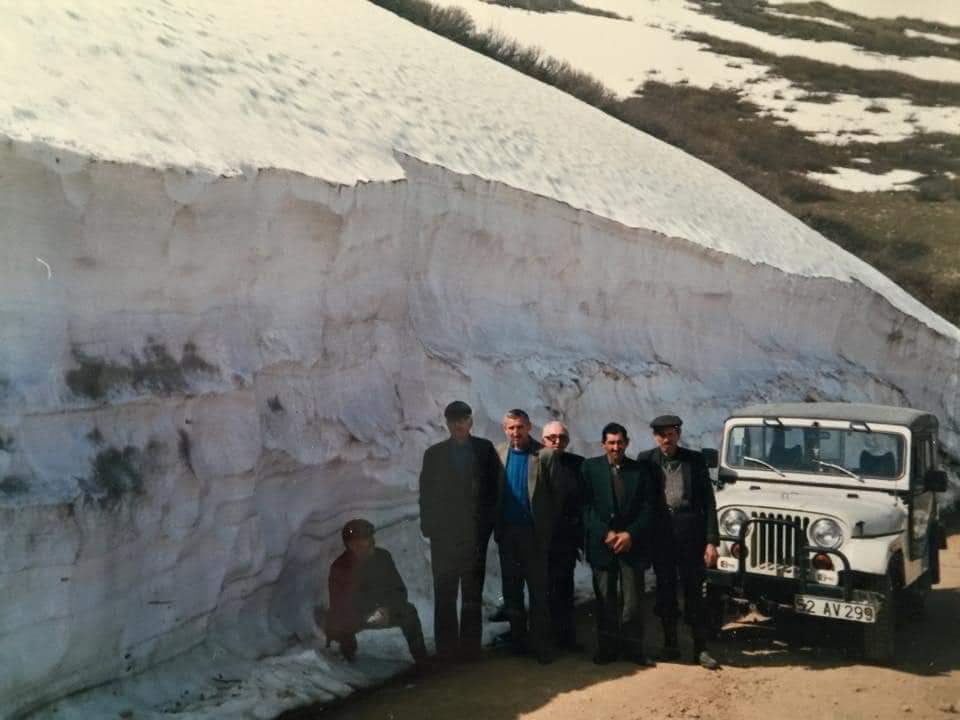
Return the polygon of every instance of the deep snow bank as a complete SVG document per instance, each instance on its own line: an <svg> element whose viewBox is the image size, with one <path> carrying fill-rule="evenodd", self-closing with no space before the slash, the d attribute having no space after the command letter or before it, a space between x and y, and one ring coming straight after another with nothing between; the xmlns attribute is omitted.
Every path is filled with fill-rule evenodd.
<svg viewBox="0 0 960 720"><path fill-rule="evenodd" d="M479 432L496 437L496 420L507 406L525 405L539 421L555 413L568 419L580 450L590 452L599 426L610 418L622 419L642 437L644 420L667 406L685 415L691 442L712 442L727 410L748 400L807 397L863 399L928 407L944 420L946 446L957 448L956 345L859 284L796 276L649 231L634 230L548 199L401 157L407 180L348 188L273 170L195 185L176 173L94 162L67 174L8 144L1 162L12 182L2 197L3 236L20 239L3 247L3 473L22 482L21 492L3 492L0 666L19 669L0 678L2 703L10 712L145 669L204 643L252 658L314 635L310 609L339 543L337 529L349 516L366 515L381 525L423 610L429 606L429 575L416 524L416 474L422 449L442 435L441 408L452 397L465 397L477 408ZM68 187L86 188L80 204Z"/></svg>
<svg viewBox="0 0 960 720"><path fill-rule="evenodd" d="M19 714L78 690L150 670L176 657L165 678L194 667L192 682L224 683L218 668L314 639L311 609L347 518L364 514L381 526L430 628L427 556L416 525L416 475L422 450L443 435L441 408L455 396L476 407L478 433L494 437L504 408L526 406L539 422L554 414L569 420L579 451L591 453L601 423L620 418L642 439L645 420L668 407L684 415L690 443L713 442L726 411L747 401L812 397L905 403L938 413L947 449L958 452L958 332L872 270L720 173L561 95L362 3L296 4L236 17L217 5L132 5L124 15L103 4L78 2L70 11L38 3L17 14L17 52L0 58L0 73L15 110L0 122L0 313L0 709ZM278 692L275 665L258 674L267 701L223 700L223 717L267 716L283 705L345 692L361 681L307 652L293 664L315 670L300 691ZM131 690L144 708L173 712L178 688L158 680ZM210 82L183 81L202 66ZM218 712L192 703L197 718Z"/></svg>

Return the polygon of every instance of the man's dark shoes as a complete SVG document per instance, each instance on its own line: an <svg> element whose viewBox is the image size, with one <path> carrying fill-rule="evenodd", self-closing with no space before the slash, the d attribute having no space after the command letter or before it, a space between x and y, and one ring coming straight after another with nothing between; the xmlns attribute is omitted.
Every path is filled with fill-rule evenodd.
<svg viewBox="0 0 960 720"><path fill-rule="evenodd" d="M625 655L625 659L641 667L653 667L656 665L655 661L643 653L632 653Z"/></svg>
<svg viewBox="0 0 960 720"><path fill-rule="evenodd" d="M593 657L593 663L599 665L606 665L615 662L618 658L618 653L607 650L597 650Z"/></svg>
<svg viewBox="0 0 960 720"><path fill-rule="evenodd" d="M543 651L536 654L537 662L541 665L548 665L554 663L555 657L552 652L547 651Z"/></svg>
<svg viewBox="0 0 960 720"><path fill-rule="evenodd" d="M720 668L720 663L710 655L708 651L704 649L695 654L695 662L705 669L712 670L716 670Z"/></svg>
<svg viewBox="0 0 960 720"><path fill-rule="evenodd" d="M665 644L659 652L658 659L665 662L674 662L680 659L680 648L676 645Z"/></svg>

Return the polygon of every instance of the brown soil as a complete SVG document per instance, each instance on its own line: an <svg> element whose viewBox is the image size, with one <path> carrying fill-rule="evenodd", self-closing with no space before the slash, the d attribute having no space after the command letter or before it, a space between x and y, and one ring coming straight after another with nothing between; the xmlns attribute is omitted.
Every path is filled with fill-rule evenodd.
<svg viewBox="0 0 960 720"><path fill-rule="evenodd" d="M377 690L361 693L336 706L295 713L298 720L314 717L329 720L488 720L492 718L525 718L551 720L670 718L740 720L811 717L820 720L842 720L960 717L960 533L954 532L941 556L943 582L933 589L922 615L904 618L898 632L898 660L893 668L868 665L857 657L858 634L849 624L832 629L822 623L791 623L790 628L779 628L757 615L726 626L714 648L724 668L714 673L691 665L659 663L655 668L641 670L625 662L601 667L591 664L589 653L564 656L545 668L528 659L509 657L501 651L489 651L481 662L438 672L416 683L399 681ZM583 617L581 636L591 638L590 617ZM659 635L652 633L651 646L659 642Z"/></svg>

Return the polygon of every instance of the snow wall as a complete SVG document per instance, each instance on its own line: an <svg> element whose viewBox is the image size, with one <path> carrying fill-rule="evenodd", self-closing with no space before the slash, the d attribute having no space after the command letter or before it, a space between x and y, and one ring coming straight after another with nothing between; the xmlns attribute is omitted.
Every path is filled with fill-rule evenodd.
<svg viewBox="0 0 960 720"><path fill-rule="evenodd" d="M958 452L958 344L901 312L862 284L797 276L655 232L633 229L527 192L398 156L407 179L346 187L270 169L221 179L89 160L9 141L0 149L0 557L0 716L18 716L75 691L140 673L202 645L255 659L314 636L313 599L325 595L326 567L340 549L339 528L349 517L366 516L381 528L381 542L392 550L431 630L428 552L417 525L417 476L422 450L443 437L442 406L458 397L475 407L477 434L500 440L499 419L507 407L525 406L539 425L555 415L569 423L577 452L594 455L601 425L619 419L634 433L636 449L647 444L646 421L664 410L682 414L689 445L714 445L726 413L737 405L762 400L840 399L912 405L938 414L945 448Z"/></svg>

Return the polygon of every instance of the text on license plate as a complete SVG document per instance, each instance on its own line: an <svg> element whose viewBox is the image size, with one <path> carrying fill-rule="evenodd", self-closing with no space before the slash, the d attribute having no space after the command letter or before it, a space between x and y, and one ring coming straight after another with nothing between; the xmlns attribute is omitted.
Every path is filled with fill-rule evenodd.
<svg viewBox="0 0 960 720"><path fill-rule="evenodd" d="M794 600L795 612L804 614L865 623L875 623L877 618L877 610L874 605L863 602L845 602L821 597L796 594Z"/></svg>

